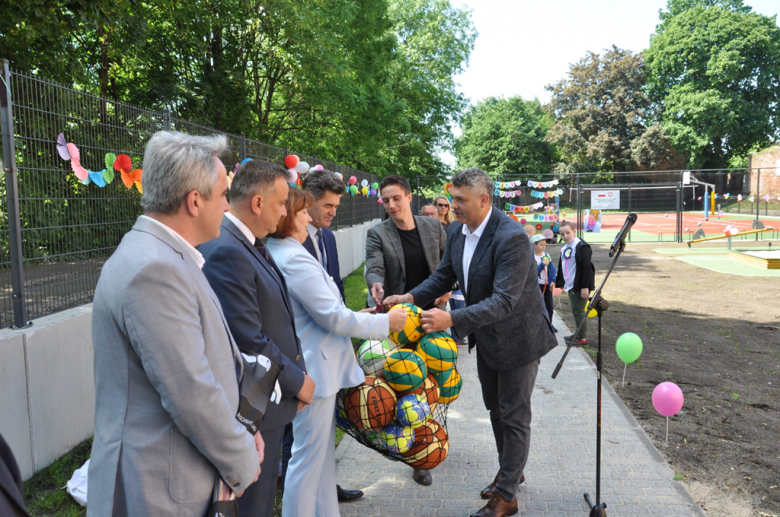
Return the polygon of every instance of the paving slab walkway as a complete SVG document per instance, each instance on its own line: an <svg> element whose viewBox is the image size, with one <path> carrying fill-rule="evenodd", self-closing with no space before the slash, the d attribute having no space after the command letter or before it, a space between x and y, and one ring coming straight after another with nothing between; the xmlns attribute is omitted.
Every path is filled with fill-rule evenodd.
<svg viewBox="0 0 780 517"><path fill-rule="evenodd" d="M459 398L449 407L448 420L450 446L448 458L432 472L433 484L425 488L411 479L412 469L399 462L391 462L346 436L337 449L337 481L346 489L362 489L366 495L357 501L340 505L341 515L466 517L483 506L478 492L491 482L498 469L497 454L488 415L482 402L476 367L476 355L461 347L457 367L463 378L463 389ZM588 516L588 508L582 494L587 491L595 498L595 419L596 385L595 366L583 349L572 349L557 380L550 377L564 350L563 336L571 334L556 313L554 323L558 329L559 346L542 359L534 391L531 453L525 469L526 482L518 489L519 515L526 517ZM680 483L652 443L609 385L605 381L603 395L602 500L606 502L608 516L638 516L659 515L703 517L703 513Z"/></svg>

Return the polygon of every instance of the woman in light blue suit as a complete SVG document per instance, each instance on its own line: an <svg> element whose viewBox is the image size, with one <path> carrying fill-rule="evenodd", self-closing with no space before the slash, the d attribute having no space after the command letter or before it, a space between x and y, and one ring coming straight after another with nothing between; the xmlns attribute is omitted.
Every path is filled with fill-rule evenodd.
<svg viewBox="0 0 780 517"><path fill-rule="evenodd" d="M368 310L354 312L345 307L338 288L319 262L303 247L310 218L306 209L314 202L310 193L291 187L286 204L287 215L282 218L267 244L267 248L283 275L292 299L296 329L309 373L316 384L313 403L303 408L293 420L294 444L285 482L282 515L286 517L330 517L339 515L336 486L334 443L335 439L334 408L338 389L360 385L366 378L357 363L349 336L366 339L386 337L390 331L401 331L407 315L399 310L379 315L367 314Z"/></svg>

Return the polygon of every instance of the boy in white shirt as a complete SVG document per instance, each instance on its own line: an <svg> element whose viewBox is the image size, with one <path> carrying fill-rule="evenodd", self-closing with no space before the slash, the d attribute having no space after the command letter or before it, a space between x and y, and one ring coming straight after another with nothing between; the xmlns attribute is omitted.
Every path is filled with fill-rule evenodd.
<svg viewBox="0 0 780 517"><path fill-rule="evenodd" d="M586 317L584 312L588 302L590 291L595 290L595 269L591 261L592 251L590 245L576 237L576 228L574 224L568 221L560 224L560 234L565 244L561 250L561 256L559 262L556 286L568 291L568 295L576 327L580 324L581 320ZM587 321L585 321L578 335L568 336L564 339L568 342L574 339L574 346L583 346L588 344L587 333Z"/></svg>

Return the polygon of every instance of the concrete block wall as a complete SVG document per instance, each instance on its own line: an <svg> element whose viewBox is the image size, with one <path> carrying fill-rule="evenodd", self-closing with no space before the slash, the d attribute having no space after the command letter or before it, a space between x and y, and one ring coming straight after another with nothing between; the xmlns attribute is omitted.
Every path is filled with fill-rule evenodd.
<svg viewBox="0 0 780 517"><path fill-rule="evenodd" d="M95 393L93 363L92 322L92 305L88 304L35 320L30 328L17 330L6 329L0 330L0 431L10 446L19 465L23 478L28 479L37 471L45 467L93 434ZM342 277L346 276L360 267L365 257L366 231L380 220L376 220L365 224L335 231Z"/></svg>

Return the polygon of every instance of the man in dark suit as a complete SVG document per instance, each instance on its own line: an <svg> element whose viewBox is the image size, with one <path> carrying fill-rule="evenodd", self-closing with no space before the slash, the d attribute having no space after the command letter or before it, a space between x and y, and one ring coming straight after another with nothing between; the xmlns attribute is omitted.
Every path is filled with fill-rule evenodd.
<svg viewBox="0 0 780 517"><path fill-rule="evenodd" d="M369 304L381 305L385 296L405 293L416 287L431 275L436 269L444 252L447 235L438 218L414 216L411 209L412 194L408 179L398 175L389 175L381 180L379 190L385 211L391 217L368 230L366 240L365 278L370 292ZM431 485L432 479L430 471L414 469L413 480L422 485ZM430 300L426 308L447 304L451 293L448 291L435 300Z"/></svg>
<svg viewBox="0 0 780 517"><path fill-rule="evenodd" d="M478 169L466 169L452 179L452 207L458 221L449 227L449 237L443 258L436 272L420 285L405 295L387 297L385 305L407 302L424 305L449 290L457 279L465 295L466 307L448 312L435 309L423 313L422 324L426 332L441 331L453 325L459 335L469 335L469 350L476 346L478 371L485 405L489 412L498 451L500 469L495 479L480 495L490 502L471 517L491 517L513 515L518 511L516 496L518 485L524 481L523 472L530 446L531 397L541 357L557 345L536 279L536 266L527 235L520 225L492 206L493 182L485 172Z"/></svg>
<svg viewBox="0 0 780 517"><path fill-rule="evenodd" d="M0 514L4 517L30 517L24 506L22 480L19 469L14 456L1 434L0 437Z"/></svg>
<svg viewBox="0 0 780 517"><path fill-rule="evenodd" d="M260 161L249 161L240 166L230 188L230 210L224 217L219 237L202 245L200 249L206 261L203 271L221 303L231 332L239 348L264 355L284 368L278 379L283 398L279 405L270 404L260 428L265 444L265 455L259 480L250 486L239 501L240 516L245 517L270 517L273 510L284 426L293 420L298 410L313 400L314 382L305 372L304 359L296 333L291 303L285 280L260 239L274 231L281 217L286 214L285 207L288 191L287 172L280 166Z"/></svg>
<svg viewBox="0 0 780 517"><path fill-rule="evenodd" d="M340 204L340 199L347 189L337 176L331 171L310 172L303 182L303 189L308 191L314 196L314 204L308 208L308 213L312 220L308 226L309 236L303 244L307 251L320 262L339 288L342 299L346 305L343 282L340 276L338 253L334 234L329 228ZM281 486L283 488L294 439L291 423L285 427L283 443ZM363 496L363 492L358 490L344 490L337 484L337 496L339 502L347 502L355 500Z"/></svg>

